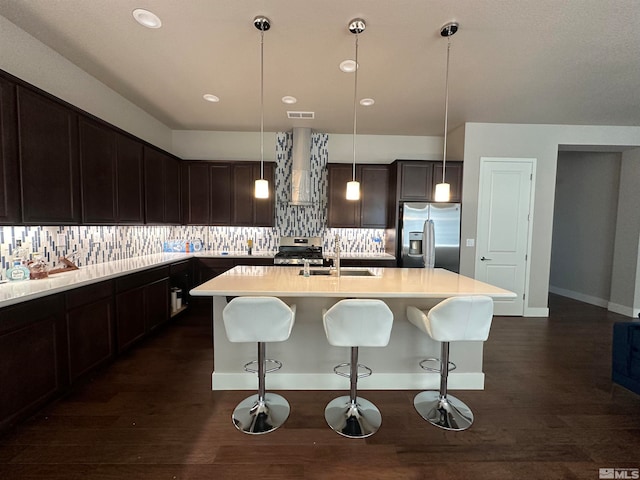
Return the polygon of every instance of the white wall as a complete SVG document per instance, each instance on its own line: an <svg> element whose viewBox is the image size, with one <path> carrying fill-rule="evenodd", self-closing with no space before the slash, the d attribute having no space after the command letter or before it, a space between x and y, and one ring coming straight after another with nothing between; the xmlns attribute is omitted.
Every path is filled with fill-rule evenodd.
<svg viewBox="0 0 640 480"><path fill-rule="evenodd" d="M173 134L173 152L184 159L203 160L211 159L224 160L260 160L260 132L224 132L175 130ZM356 158L358 163L372 163L387 164L397 159L411 159L438 160L442 159L443 141L442 137L377 135L357 135ZM353 136L349 134L331 134L328 141L329 161L333 163L349 163L353 161ZM264 140L264 157L266 161L275 161L275 133L265 131Z"/></svg>
<svg viewBox="0 0 640 480"><path fill-rule="evenodd" d="M477 205L480 157L504 157L537 158L534 211L528 292L525 307L525 314L543 316L548 314L547 302L549 281L557 155L559 146L570 145L640 147L640 127L579 126L467 123L465 129L465 139L463 183L462 239L476 238L477 226ZM473 277L475 273L475 247L463 247L461 251L461 273Z"/></svg>
<svg viewBox="0 0 640 480"><path fill-rule="evenodd" d="M559 152L558 156L554 210L550 276L550 291L606 308L609 302L618 204L621 158L621 153L583 152Z"/></svg>
<svg viewBox="0 0 640 480"><path fill-rule="evenodd" d="M166 126L69 61L59 54L19 28L0 15L0 69L5 71L138 137L167 151L172 151L171 130Z"/></svg>
<svg viewBox="0 0 640 480"><path fill-rule="evenodd" d="M640 201L640 149L623 152L620 179L620 200L618 204L616 237L613 264L613 275L609 309L628 316L638 317L640 310L640 215L639 211Z"/></svg>

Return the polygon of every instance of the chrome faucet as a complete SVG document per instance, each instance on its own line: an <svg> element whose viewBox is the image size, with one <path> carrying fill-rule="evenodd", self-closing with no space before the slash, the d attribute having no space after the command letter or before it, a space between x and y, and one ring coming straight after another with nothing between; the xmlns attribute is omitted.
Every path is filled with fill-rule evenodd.
<svg viewBox="0 0 640 480"><path fill-rule="evenodd" d="M338 234L336 234L335 237L334 261L333 265L335 270L335 274L336 276L340 276L340 238Z"/></svg>

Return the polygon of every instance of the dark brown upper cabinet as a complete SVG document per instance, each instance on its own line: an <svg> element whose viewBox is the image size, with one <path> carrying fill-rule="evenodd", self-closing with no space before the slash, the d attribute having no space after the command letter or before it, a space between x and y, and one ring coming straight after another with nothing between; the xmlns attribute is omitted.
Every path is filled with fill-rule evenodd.
<svg viewBox="0 0 640 480"><path fill-rule="evenodd" d="M266 199L257 199L254 197L253 186L251 190L251 198L253 202L253 226L271 227L275 225L275 163L264 163L264 177L269 183L269 197ZM256 162L253 166L253 177L254 181L260 178L260 164Z"/></svg>
<svg viewBox="0 0 640 480"><path fill-rule="evenodd" d="M145 146L144 150L145 204L145 218L147 224L180 224L180 161L156 149Z"/></svg>
<svg viewBox="0 0 640 480"><path fill-rule="evenodd" d="M432 198L433 176L433 164L429 162L399 162L400 174L400 201L428 201Z"/></svg>
<svg viewBox="0 0 640 480"><path fill-rule="evenodd" d="M462 199L462 188L463 166L463 162L455 161L447 161L445 168L445 182L450 184L450 202L460 203ZM441 162L434 164L433 176L432 197L435 197L435 185L442 182L442 171L443 167Z"/></svg>
<svg viewBox="0 0 640 480"><path fill-rule="evenodd" d="M22 197L22 215L24 224L51 225L79 224L81 219L80 190L80 179L78 151L78 115L72 110L46 97L18 85L17 90L18 118L18 136L20 173Z"/></svg>
<svg viewBox="0 0 640 480"><path fill-rule="evenodd" d="M79 122L79 137L82 196L82 219L84 224L113 224L117 222L117 170L115 132L103 125L86 118L80 117Z"/></svg>
<svg viewBox="0 0 640 480"><path fill-rule="evenodd" d="M389 176L387 165L372 165L364 164L356 165L356 180L360 182L360 200L354 201L346 199L346 183L352 180L353 168L351 164L328 164L328 226L336 228L385 228L387 223L387 196Z"/></svg>
<svg viewBox="0 0 640 480"><path fill-rule="evenodd" d="M355 228L359 226L360 220L360 201L346 200L346 188L347 182L351 181L353 176L352 165L348 164L328 164L328 226L336 228ZM361 191L363 186L361 184Z"/></svg>
<svg viewBox="0 0 640 480"><path fill-rule="evenodd" d="M241 226L274 226L274 166L271 162L264 165L264 176L269 182L270 194L268 199L254 199L254 181L260 177L260 164L255 162L226 162L190 161L183 163L182 173L183 177L183 217L186 224L202 225Z"/></svg>
<svg viewBox="0 0 640 480"><path fill-rule="evenodd" d="M143 176L143 144L122 134L116 133L117 184L118 214L118 223L123 224L144 224L144 217Z"/></svg>
<svg viewBox="0 0 640 480"><path fill-rule="evenodd" d="M103 124L80 116L79 125L79 134L82 194L82 216L84 224L140 224L144 223L142 190L143 144L125 136Z"/></svg>
<svg viewBox="0 0 640 480"><path fill-rule="evenodd" d="M360 172L361 189L360 224L361 228L385 228L387 225L387 199L389 176L388 165L360 165Z"/></svg>
<svg viewBox="0 0 640 480"><path fill-rule="evenodd" d="M208 225L212 222L210 216L211 210L211 203L210 199L211 191L209 172L211 168L207 162L186 162L182 164L183 215L183 222L188 225Z"/></svg>
<svg viewBox="0 0 640 480"><path fill-rule="evenodd" d="M398 170L397 174L399 185L399 201L414 201L427 202L434 201L435 185L442 182L442 162L436 161L410 161L398 161L397 166ZM450 202L461 202L462 171L463 162L455 161L450 161L446 163L446 179L450 186Z"/></svg>
<svg viewBox="0 0 640 480"><path fill-rule="evenodd" d="M209 164L210 180L210 224L213 225L223 226L231 224L231 217L232 205L231 201L232 171L232 164Z"/></svg>
<svg viewBox="0 0 640 480"><path fill-rule="evenodd" d="M0 76L0 187L3 191L0 195L0 224L12 225L20 223L21 219L20 208L19 172L17 138L16 85Z"/></svg>
<svg viewBox="0 0 640 480"><path fill-rule="evenodd" d="M260 164L253 162L237 163L232 165L232 179L233 183L232 192L232 220L231 224L235 226L274 226L274 171L273 164L264 164L264 177L269 183L269 197L266 199L257 199L254 195L254 188L255 180L260 179Z"/></svg>

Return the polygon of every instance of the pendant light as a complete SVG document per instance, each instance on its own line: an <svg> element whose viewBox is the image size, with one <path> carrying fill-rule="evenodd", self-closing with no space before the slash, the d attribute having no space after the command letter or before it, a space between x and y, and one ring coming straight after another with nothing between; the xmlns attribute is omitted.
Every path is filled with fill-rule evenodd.
<svg viewBox="0 0 640 480"><path fill-rule="evenodd" d="M457 22L451 22L444 25L441 29L440 35L447 38L447 56L446 67L445 90L445 108L444 131L443 165L442 172L442 183L436 184L434 197L436 202L448 202L450 199L450 185L446 182L445 177L447 142L448 120L449 79L449 64L451 41L451 37L458 31L459 25Z"/></svg>
<svg viewBox="0 0 640 480"><path fill-rule="evenodd" d="M351 33L355 35L355 68L354 73L355 77L354 84L353 115L353 156L352 177L352 181L347 183L346 196L347 200L360 200L360 183L356 179L356 141L357 119L357 83L359 66L358 61L358 35L364 31L366 27L365 20L358 18L349 21L348 28Z"/></svg>
<svg viewBox="0 0 640 480"><path fill-rule="evenodd" d="M261 37L260 45L261 47L261 59L260 82L261 87L260 94L261 119L260 132L261 157L260 170L260 179L255 181L255 189L254 194L255 198L265 199L269 197L269 188L268 181L264 177L264 53L264 32L270 29L270 21L267 17L261 16L254 17L254 26L260 31Z"/></svg>

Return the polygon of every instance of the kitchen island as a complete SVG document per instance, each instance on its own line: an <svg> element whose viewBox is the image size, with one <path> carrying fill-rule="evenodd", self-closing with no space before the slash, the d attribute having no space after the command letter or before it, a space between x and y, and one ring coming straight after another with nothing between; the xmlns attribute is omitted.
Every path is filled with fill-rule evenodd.
<svg viewBox="0 0 640 480"><path fill-rule="evenodd" d="M389 345L383 348L360 348L359 361L373 369L373 375L359 380L358 389L438 389L440 375L422 370L418 365L423 358L439 356L440 346L406 320L406 305L413 305L422 309L430 308L445 298L463 295L485 295L495 298L512 298L515 293L441 269L363 268L342 268L341 275L326 275L327 269L312 269L312 276L303 277L297 267L255 266L238 266L190 291L193 296L213 296L213 332L214 366L212 377L212 390L254 390L257 386L256 377L243 371L244 364L256 357L256 344L231 343L227 340L222 319L222 310L233 296L275 296L290 304L297 304L296 321L288 341L267 344L267 357L283 362L283 369L267 375L267 389L274 390L286 389L337 390L348 388L348 381L334 374L333 367L349 360L349 349L328 345L322 322L322 312L343 298L378 298L386 302L394 314L394 322ZM450 389L484 389L484 376L482 369L483 342L451 343L451 359L458 366L449 376Z"/></svg>

